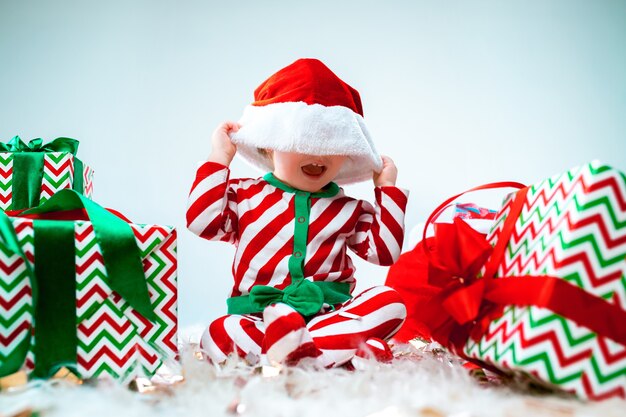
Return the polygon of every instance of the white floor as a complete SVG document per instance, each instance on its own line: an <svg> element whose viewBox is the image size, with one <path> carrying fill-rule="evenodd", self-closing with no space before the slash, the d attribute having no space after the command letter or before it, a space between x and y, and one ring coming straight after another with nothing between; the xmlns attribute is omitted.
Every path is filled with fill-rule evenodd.
<svg viewBox="0 0 626 417"><path fill-rule="evenodd" d="M533 394L529 390L504 386L492 382L485 384L469 376L465 369L449 361L447 357L415 350L406 346L403 350L404 354L389 365L363 362L360 370L314 370L303 367L284 369L276 376L264 375L261 370L248 367L237 361L220 370L195 358L191 351L183 354L185 380L177 385L151 387L154 391L141 394L111 383L77 385L62 381L42 383L0 394L0 416L28 415L19 413L25 410L38 410L41 416L113 417L158 415L171 416L230 416L234 415L268 417L280 416L317 417L321 416L407 417L412 416L445 417L504 416L508 417L551 416L555 417L586 416L618 417L626 415L626 402L617 400L600 403L584 403L574 399L557 395Z"/></svg>

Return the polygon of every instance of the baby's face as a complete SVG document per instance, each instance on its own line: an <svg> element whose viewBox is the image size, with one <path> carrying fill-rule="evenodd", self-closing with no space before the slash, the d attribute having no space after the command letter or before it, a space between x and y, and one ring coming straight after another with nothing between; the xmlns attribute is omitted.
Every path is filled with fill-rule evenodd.
<svg viewBox="0 0 626 417"><path fill-rule="evenodd" d="M318 192L336 177L347 156L339 155L310 155L288 152L273 151L272 156L274 167L274 175L280 180L297 189L310 192Z"/></svg>

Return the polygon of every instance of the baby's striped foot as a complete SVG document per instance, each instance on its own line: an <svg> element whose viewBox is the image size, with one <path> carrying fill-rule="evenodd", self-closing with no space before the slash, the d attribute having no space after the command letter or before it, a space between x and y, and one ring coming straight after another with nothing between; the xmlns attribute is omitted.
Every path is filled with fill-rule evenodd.
<svg viewBox="0 0 626 417"><path fill-rule="evenodd" d="M367 359L373 359L377 361L386 363L390 362L393 358L393 354L388 344L383 340L379 338L371 337L366 340L360 347L357 351L355 355L357 357Z"/></svg>
<svg viewBox="0 0 626 417"><path fill-rule="evenodd" d="M263 312L263 320L266 327L262 350L270 364L279 364L294 365L304 358L314 358L320 356L321 352L315 345L305 323L304 319L296 310L284 303L278 303L266 307Z"/></svg>

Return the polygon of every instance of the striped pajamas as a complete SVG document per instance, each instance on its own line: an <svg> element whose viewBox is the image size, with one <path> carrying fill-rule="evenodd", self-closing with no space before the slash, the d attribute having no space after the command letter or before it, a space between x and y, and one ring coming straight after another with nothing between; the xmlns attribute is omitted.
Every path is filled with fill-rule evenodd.
<svg viewBox="0 0 626 417"><path fill-rule="evenodd" d="M376 205L349 197L333 183L317 194L292 189L269 174L259 179L229 179L230 172L226 166L207 161L198 170L190 193L186 224L191 231L203 238L228 242L237 246L233 267L234 284L228 304L229 314L216 320L209 326L202 339L203 348L213 361L220 362L233 352L245 357L266 354L280 362L288 362L296 349L302 356L311 356L327 365L337 365L346 362L366 339L372 337L388 339L395 333L405 318L406 310L398 294L388 287L375 287L350 300L355 284L353 263L347 253L347 247L366 261L381 265L391 265L400 255L404 232L404 216L408 192L395 187L375 187ZM302 299L315 301L305 309L297 304ZM313 310L314 314L299 314Z"/></svg>
<svg viewBox="0 0 626 417"><path fill-rule="evenodd" d="M406 315L406 309L397 292L388 287L378 286L365 291L334 311L318 315L306 324L306 329L319 353L305 355L317 358L316 362L321 366L337 366L349 361L367 339L374 337L386 340L395 334L402 324ZM291 353L289 347L283 351L272 354L263 345L266 328L273 323L265 324L263 318L253 315L225 315L212 322L201 341L203 352L215 363L223 362L233 352L254 362L264 354L270 355L270 362L281 362L271 359L275 357L286 357Z"/></svg>

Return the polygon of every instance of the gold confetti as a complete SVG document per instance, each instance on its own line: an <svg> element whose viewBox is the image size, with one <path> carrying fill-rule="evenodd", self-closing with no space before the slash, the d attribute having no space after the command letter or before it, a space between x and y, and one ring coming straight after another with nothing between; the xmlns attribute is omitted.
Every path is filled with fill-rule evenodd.
<svg viewBox="0 0 626 417"><path fill-rule="evenodd" d="M139 377L132 380L129 384L129 388L134 391L138 392L142 394L151 393L156 392L157 388L148 378Z"/></svg>
<svg viewBox="0 0 626 417"><path fill-rule="evenodd" d="M29 383L28 376L25 371L20 371L13 374L0 378L0 391L12 391L18 389L27 388ZM50 380L63 381L72 384L80 385L85 382L72 373L68 368L61 367Z"/></svg>
<svg viewBox="0 0 626 417"><path fill-rule="evenodd" d="M571 405L562 403L562 402L547 398L543 399L536 399L532 398L524 401L530 414L543 414L547 412L550 415L557 417L567 417L574 416L576 413L575 409Z"/></svg>
<svg viewBox="0 0 626 417"><path fill-rule="evenodd" d="M262 373L263 377L268 378L276 377L280 374L282 367L279 365L273 366L269 365L265 365L263 366L262 367Z"/></svg>
<svg viewBox="0 0 626 417"><path fill-rule="evenodd" d="M24 385L28 382L27 376L25 372L21 371L20 372L14 373L5 377L0 378L0 391L2 391Z"/></svg>
<svg viewBox="0 0 626 417"><path fill-rule="evenodd" d="M16 413L5 416L8 417L31 417L35 415L33 410L29 408L27 408Z"/></svg>
<svg viewBox="0 0 626 417"><path fill-rule="evenodd" d="M53 379L56 379L63 380L70 383L79 385L83 384L83 380L78 377L70 370L68 368L62 367L57 371L53 377Z"/></svg>
<svg viewBox="0 0 626 417"><path fill-rule="evenodd" d="M428 344L428 343L421 339L417 338L416 338L409 341L409 344L415 348L415 349L420 350L424 349Z"/></svg>
<svg viewBox="0 0 626 417"><path fill-rule="evenodd" d="M179 369L173 369L163 364L158 370L155 375L150 378L151 383L157 386L171 386L176 385L181 383L185 380L184 376L179 372L183 371Z"/></svg>
<svg viewBox="0 0 626 417"><path fill-rule="evenodd" d="M445 417L445 414L438 410L434 408L430 407L424 407L419 410L419 416L424 417Z"/></svg>

